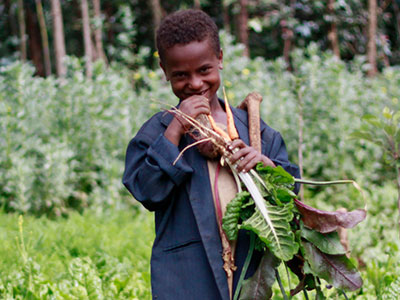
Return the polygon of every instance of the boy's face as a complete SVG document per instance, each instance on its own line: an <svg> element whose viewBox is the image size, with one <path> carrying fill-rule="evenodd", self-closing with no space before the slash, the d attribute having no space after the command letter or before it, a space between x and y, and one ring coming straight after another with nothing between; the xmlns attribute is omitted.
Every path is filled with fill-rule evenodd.
<svg viewBox="0 0 400 300"><path fill-rule="evenodd" d="M159 63L165 74L167 79L171 82L171 86L174 93L181 101L194 95L201 95L207 98L210 102L217 99L217 91L220 85L220 79L219 70L222 69L222 50L217 57L208 39L199 42L195 41L185 45L178 44L166 50L164 60Z"/></svg>

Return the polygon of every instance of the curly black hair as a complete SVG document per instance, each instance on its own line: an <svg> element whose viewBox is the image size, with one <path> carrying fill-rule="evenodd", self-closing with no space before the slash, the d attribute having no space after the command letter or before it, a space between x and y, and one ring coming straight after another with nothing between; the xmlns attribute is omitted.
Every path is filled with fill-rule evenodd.
<svg viewBox="0 0 400 300"><path fill-rule="evenodd" d="M170 48L178 44L185 45L195 41L201 42L208 38L218 58L220 51L220 43L217 26L210 16L201 10L191 9L174 12L163 19L156 33L156 45L161 61L165 60L165 51Z"/></svg>

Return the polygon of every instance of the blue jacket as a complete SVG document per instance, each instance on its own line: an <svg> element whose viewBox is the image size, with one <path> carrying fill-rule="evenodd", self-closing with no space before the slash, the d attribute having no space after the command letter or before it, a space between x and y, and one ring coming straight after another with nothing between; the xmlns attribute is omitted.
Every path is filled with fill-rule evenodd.
<svg viewBox="0 0 400 300"><path fill-rule="evenodd" d="M126 156L126 166L123 178L123 183L136 199L147 209L155 212L155 223L156 237L152 248L151 265L151 279L153 299L172 300L229 300L229 295L226 275L223 269L222 248L214 207L206 160L195 147L190 148L174 166L173 163L183 148L194 141L188 136L183 136L178 148L162 135L174 116L160 111L145 123L129 144ZM289 162L285 145L280 133L274 130L261 121L262 145L262 152L276 164L280 165L295 177L299 177L299 168ZM249 246L249 236L242 230L238 238L235 257L235 263L238 268L234 276L234 289L235 289ZM249 141L247 113L241 109L232 108L236 125L241 139L248 145ZM255 253L245 278L253 274L261 258L262 253Z"/></svg>

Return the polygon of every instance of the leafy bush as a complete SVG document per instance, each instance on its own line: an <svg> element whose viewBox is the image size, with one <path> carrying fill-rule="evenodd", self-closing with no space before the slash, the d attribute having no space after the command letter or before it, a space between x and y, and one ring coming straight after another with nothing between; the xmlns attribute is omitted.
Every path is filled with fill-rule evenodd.
<svg viewBox="0 0 400 300"><path fill-rule="evenodd" d="M45 79L34 77L32 66L16 62L1 66L0 71L0 125L2 133L0 137L0 205L7 211L31 212L41 214L59 215L67 212L71 208L81 209L93 205L118 207L130 203L130 198L120 182L124 161L125 150L128 142L145 120L162 107L159 102L175 104L177 101L163 75L161 69L153 70L143 67L133 71L116 66L107 69L100 63L96 63L93 80L85 79L82 60L69 57L67 78L61 81L53 77ZM354 178L364 187L385 181L388 169L384 167L381 148L363 141L348 140L349 134L361 126L360 117L365 114L374 114L381 110L380 103L391 103L400 99L400 69L388 68L374 80L364 77L365 63L361 58L349 65L337 60L332 54L320 52L315 45L293 52L294 73L287 72L284 60L266 61L261 58L250 60L242 55L242 46L233 44L232 37L221 32L224 54L223 84L232 103L237 105L250 91L258 91L265 97L261 105L261 116L270 126L280 131L285 138L292 161L297 162L299 119L300 112L304 121L302 150L303 154L304 177L315 179L335 179ZM346 190L336 187L326 189L327 201L332 201L338 205L346 205ZM321 189L309 189L309 193L316 194Z"/></svg>
<svg viewBox="0 0 400 300"><path fill-rule="evenodd" d="M138 113L138 105L127 73L111 69L107 70L100 64L95 65L95 77L91 81L85 78L80 60L70 59L69 76L64 81L52 77L45 79L33 77L34 70L31 66L17 62L0 68L0 122L1 126L0 147L1 156L0 169L0 204L7 211L31 212L40 214L45 213L59 215L67 212L68 208L84 208L96 203L108 206L117 206L123 202L119 200L127 196L120 179L122 174L125 148L133 133L144 120L144 116Z"/></svg>
<svg viewBox="0 0 400 300"><path fill-rule="evenodd" d="M292 56L294 73L287 72L284 60L279 59L272 61L266 61L260 58L249 60L241 55L241 46L232 45L229 36L224 37L224 84L233 103L238 104L250 91L257 91L265 97L261 105L261 115L268 124L281 132L286 142L291 160L298 163L299 135L299 115L301 114L304 121L302 150L303 156L304 177L317 180L354 179L364 187L372 187L386 181L391 170L385 166L382 148L367 142L349 139L352 132L360 127L362 122L361 117L366 114L377 114L386 105L391 107L400 100L400 68L386 68L383 73L374 79L365 77L366 64L362 57L348 65L338 60L330 53L322 53L313 43L306 49L294 51ZM327 188L307 188L313 194L323 191L324 202L334 202L336 207L343 206L349 208L355 208L347 199L348 188L335 186Z"/></svg>
<svg viewBox="0 0 400 300"><path fill-rule="evenodd" d="M23 218L13 214L1 214L0 233L2 240L0 247L0 252L2 259L0 263L0 299L138 299L150 299L150 269L149 264L151 248L151 242L154 237L154 232L151 215L147 213L135 213L119 210L98 213L92 210L88 210L82 215L72 211L68 219L50 220L46 218L36 218L29 216Z"/></svg>
<svg viewBox="0 0 400 300"><path fill-rule="evenodd" d="M38 218L30 216L19 217L15 214L0 214L0 237L2 241L0 245L0 298L13 299L76 299L151 299L149 266L152 241L154 237L154 228L152 215L144 211L110 210L99 212L88 208L82 215L72 211L68 218L58 218L52 221L45 217ZM368 299L397 299L399 290L400 270L398 262L400 258L400 246L396 223L393 213L396 209L396 204L387 200L396 196L396 188L389 184L376 189L368 198L367 204L370 209L366 220L358 226L349 231L350 250L357 261L364 283L362 289L348 294L349 299L357 300ZM327 299L345 299L336 289L329 289L323 280L320 284ZM273 287L274 295L272 299L283 299L277 281ZM285 289L289 291L289 284L286 280L286 276L282 276ZM292 289L298 282L294 275L291 279ZM362 203L359 198L350 196L350 201ZM280 273L285 275L285 269L281 264ZM293 299L303 299L303 295L299 294ZM310 299L314 299L314 292L309 292Z"/></svg>

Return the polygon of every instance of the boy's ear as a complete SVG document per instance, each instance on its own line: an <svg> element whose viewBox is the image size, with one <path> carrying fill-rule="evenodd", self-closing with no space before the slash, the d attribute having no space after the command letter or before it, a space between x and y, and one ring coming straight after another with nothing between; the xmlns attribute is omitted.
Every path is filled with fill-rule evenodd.
<svg viewBox="0 0 400 300"><path fill-rule="evenodd" d="M167 81L169 81L169 77L168 76L165 68L161 61L160 60L159 65L163 71Z"/></svg>
<svg viewBox="0 0 400 300"><path fill-rule="evenodd" d="M219 61L218 66L221 71L223 68L223 52L221 48L218 58Z"/></svg>

